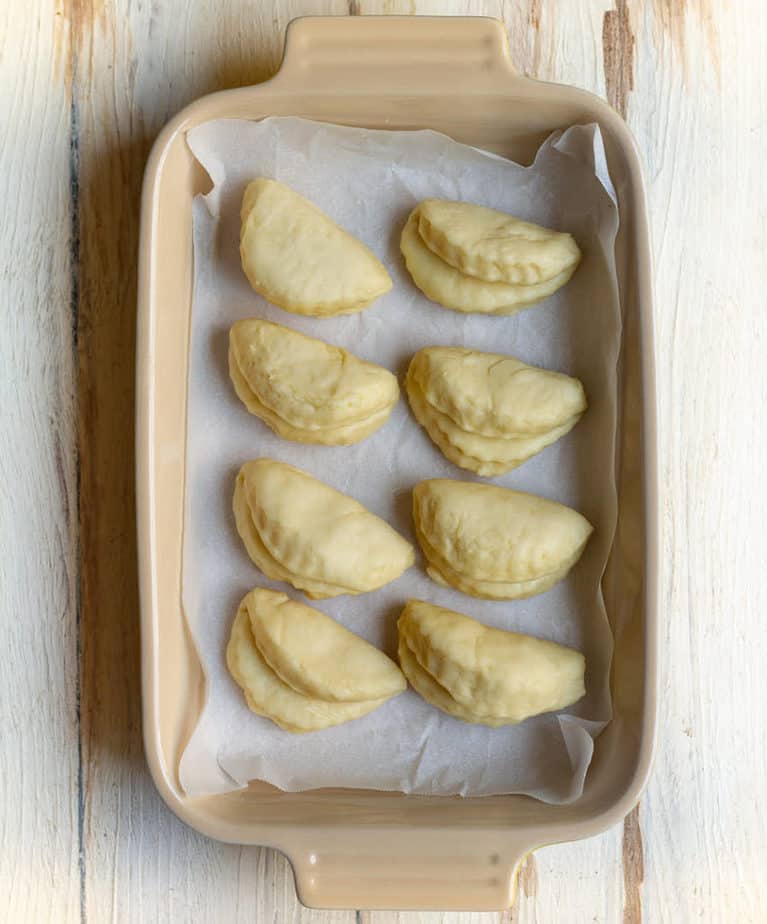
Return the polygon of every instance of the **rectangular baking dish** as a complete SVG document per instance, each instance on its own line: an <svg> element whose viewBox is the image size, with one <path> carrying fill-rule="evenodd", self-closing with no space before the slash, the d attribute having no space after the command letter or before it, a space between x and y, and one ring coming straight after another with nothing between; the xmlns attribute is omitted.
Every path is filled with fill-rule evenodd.
<svg viewBox="0 0 767 924"><path fill-rule="evenodd" d="M261 85L212 94L188 106L162 130L149 157L143 190L139 271L137 363L137 497L142 640L143 722L147 760L158 790L171 809L190 826L221 841L271 846L284 852L293 866L300 901L313 907L501 910L511 904L518 865L537 846L590 836L619 821L635 805L648 775L654 741L658 668L658 490L651 278L645 196L636 148L623 121L605 102L581 90L526 79L511 66L503 24L486 18L335 17L298 19L288 27L283 63L276 77ZM177 779L178 761L205 698L205 681L186 626L181 600L188 345L193 274L191 200L210 183L186 147L185 132L201 122L219 118L259 119L271 115L290 115L372 128L437 130L463 142L527 163L550 132L577 123L600 123L622 217L616 252L624 330L619 379L621 392L617 468L619 491L618 528L604 580L606 604L616 641L611 685L616 715L598 740L582 797L568 805L547 805L527 797L442 798L342 789L284 793L256 780L245 791L194 799L186 798Z"/></svg>

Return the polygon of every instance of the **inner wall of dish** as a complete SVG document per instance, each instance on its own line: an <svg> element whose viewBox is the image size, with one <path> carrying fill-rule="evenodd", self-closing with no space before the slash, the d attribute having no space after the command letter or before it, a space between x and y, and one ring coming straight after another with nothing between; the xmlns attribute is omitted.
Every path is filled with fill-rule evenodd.
<svg viewBox="0 0 767 924"><path fill-rule="evenodd" d="M636 771L644 728L646 637L644 617L645 531L642 479L642 372L635 268L632 259L636 247L632 190L622 149L602 123L611 174L620 200L622 224L615 247L625 328L620 375L623 390L618 451L619 518L617 536L605 578L605 602L615 638L612 684L615 718L598 740L582 798L568 806L552 806L521 796L447 799L355 790L329 790L287 794L256 781L244 792L214 797L217 815L236 824L249 820L279 824L338 824L340 803L346 823L494 826L508 822L563 825L592 815L617 801L630 785ZM183 471L188 343L177 331L188 331L192 277L191 199L210 184L187 149L183 132L179 132L169 146L160 174L152 263L157 275L153 296L158 307L152 339L157 348L152 375L154 431L171 435L169 451L152 460L156 509L155 548L177 548L179 552L159 563L156 556L159 625L154 676L162 773L175 790L177 764L204 697L204 681L180 608L181 559L178 538L182 527L183 485L177 473ZM575 101L546 101L533 108L512 95L472 96L470 104L462 105L455 99L366 96L323 97L264 96L261 112L255 107L261 89L248 88L227 94L227 112L213 99L201 100L184 130L209 119L224 117L257 119L269 115L294 115L344 124L400 130L430 128L522 163L530 163L539 145L552 131L576 123L599 121L599 112L586 106L580 93ZM201 811L208 800L196 800Z"/></svg>

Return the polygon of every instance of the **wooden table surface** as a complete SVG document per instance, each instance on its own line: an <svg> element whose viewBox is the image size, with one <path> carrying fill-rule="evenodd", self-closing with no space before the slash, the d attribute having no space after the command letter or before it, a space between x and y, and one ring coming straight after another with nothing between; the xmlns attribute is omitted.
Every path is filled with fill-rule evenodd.
<svg viewBox="0 0 767 924"><path fill-rule="evenodd" d="M762 922L767 920L767 630L767 593L764 528L767 505L767 247L767 5L761 0L382 0L272 0L8 0L0 5L0 239L2 430L0 513L3 666L0 676L0 918L9 922L363 922L510 921L539 922ZM540 849L523 868L515 907L502 915L315 912L300 908L286 859L268 850L227 846L207 840L177 821L157 796L142 757L133 471L134 360L138 202L145 157L158 129L183 105L206 92L259 81L276 70L288 19L305 13L382 13L480 13L504 19L514 62L532 76L581 86L604 96L629 120L647 165L657 280L657 345L664 504L662 515L663 674L659 749L652 779L640 806L621 825L590 841Z"/></svg>

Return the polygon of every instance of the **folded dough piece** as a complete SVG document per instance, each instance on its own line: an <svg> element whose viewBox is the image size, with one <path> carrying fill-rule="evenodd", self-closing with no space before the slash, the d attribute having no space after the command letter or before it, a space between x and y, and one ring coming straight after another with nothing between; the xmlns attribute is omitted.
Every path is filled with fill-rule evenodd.
<svg viewBox="0 0 767 924"><path fill-rule="evenodd" d="M397 378L384 368L362 360L343 349L266 320L252 318L236 322L229 332L229 370L236 392L250 412L262 419L281 437L304 443L331 445L348 445L363 439L385 423L399 397Z"/></svg>
<svg viewBox="0 0 767 924"><path fill-rule="evenodd" d="M427 573L437 582L473 596L491 599L511 599L527 597L546 591L565 576L579 558L593 529L580 513L554 501L492 485L439 479L418 483L413 490L413 509L417 537L428 562Z"/></svg>
<svg viewBox="0 0 767 924"><path fill-rule="evenodd" d="M499 727L513 723L508 718L480 715L476 714L452 698L446 689L439 684L427 671L422 668L404 639L400 635L398 650L398 656L401 668L408 681L415 691L427 702L444 712L464 721L494 727Z"/></svg>
<svg viewBox="0 0 767 924"><path fill-rule="evenodd" d="M254 639L247 607L243 604L239 609L233 625L226 653L227 666L233 678L243 690L249 708L257 714L268 718L287 731L299 733L319 730L363 716L382 705L389 697L365 701L331 702L302 695L283 682L269 666L260 653Z"/></svg>
<svg viewBox="0 0 767 924"><path fill-rule="evenodd" d="M243 270L253 288L271 302L291 312L319 317L350 313L364 309L376 298L390 290L392 282L384 266L365 245L337 225L317 207L283 183L262 177L254 180L246 188L242 204L240 250Z"/></svg>
<svg viewBox="0 0 767 924"><path fill-rule="evenodd" d="M563 273L575 271L582 255L572 235L521 220L503 212L466 202L429 199L420 203L418 229L422 241L440 258L463 273L490 282L503 282L516 285L533 285L545 282Z"/></svg>
<svg viewBox="0 0 767 924"><path fill-rule="evenodd" d="M233 506L238 531L252 560L268 578L286 581L315 599L347 594L355 595L379 588L396 578L414 563L414 551L411 545L384 521L367 510L355 500L290 465L270 459L259 459L244 464L237 475Z"/></svg>
<svg viewBox="0 0 767 924"><path fill-rule="evenodd" d="M407 685L398 666L382 652L319 610L290 599L286 594L263 588L256 588L245 597L241 604L247 611L253 636L260 654L281 681L302 695L331 702L355 702L388 698L404 690Z"/></svg>
<svg viewBox="0 0 767 924"><path fill-rule="evenodd" d="M494 476L510 470L570 431L587 406L582 384L576 378L526 365L514 357L454 347L428 347L417 352L411 362L406 379L406 390L414 415L446 457L458 465L484 476Z"/></svg>
<svg viewBox="0 0 767 924"><path fill-rule="evenodd" d="M554 429L547 434L528 437L513 437L505 440L468 433L455 425L449 418L428 406L417 383L409 383L408 390L411 407L417 420L426 430L432 440L449 460L458 466L486 477L493 477L509 471L567 433L574 423Z"/></svg>
<svg viewBox="0 0 767 924"><path fill-rule="evenodd" d="M531 716L564 708L578 701L584 694L585 659L581 653L552 642L517 633L491 628L463 614L417 600L409 600L398 622L400 663L404 673L418 693L431 704L465 721L495 726L518 723Z"/></svg>
<svg viewBox="0 0 767 924"><path fill-rule="evenodd" d="M488 282L463 273L440 258L425 244L419 233L419 210L417 207L411 214L402 232L400 246L406 265L415 284L430 299L448 308L465 313L481 313L497 315L509 315L538 302L555 292L569 280L575 269L575 265L544 281L528 285L519 285L502 282Z"/></svg>

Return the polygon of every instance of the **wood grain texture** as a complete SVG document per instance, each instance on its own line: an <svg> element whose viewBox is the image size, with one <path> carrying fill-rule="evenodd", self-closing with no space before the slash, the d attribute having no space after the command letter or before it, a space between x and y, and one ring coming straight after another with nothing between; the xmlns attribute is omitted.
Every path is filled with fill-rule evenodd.
<svg viewBox="0 0 767 924"><path fill-rule="evenodd" d="M86 7L76 4L71 10L69 70L75 116L73 130L79 149L79 257L76 272L78 334L82 631L82 691L81 730L85 826L83 910L88 920L230 920L275 919L303 919L287 862L268 851L225 847L207 840L179 823L163 806L146 772L142 754L133 457L136 270L139 199L145 161L152 139L168 118L190 100L216 89L263 79L277 68L286 18L261 22L244 6L232 5L183 14L173 5L153 7L149 15L127 4ZM353 921L353 913L325 914L326 921Z"/></svg>
<svg viewBox="0 0 767 924"><path fill-rule="evenodd" d="M78 610L76 425L74 384L75 362L70 283L71 205L70 191L69 100L54 71L54 13L47 2L29 2L22 17L4 3L0 9L0 198L4 214L0 229L0 285L3 331L0 341L1 411L3 450L0 454L0 590L3 598L0 626L3 666L0 675L0 917L7 921L79 922L80 908L77 709L78 705L77 614Z"/></svg>
<svg viewBox="0 0 767 924"><path fill-rule="evenodd" d="M767 22L763 3L691 4L667 27L645 12L636 47L651 46L653 54L639 53L635 89L629 102L629 117L647 161L658 289L657 323L663 480L668 489L663 517L665 560L663 592L665 675L661 691L662 723L655 772L640 810L646 866L641 902L647 921L675 922L680 900L687 920L763 920L767 907L766 854L767 812L760 785L767 768L762 624L767 598L764 582L753 579L764 559L763 515L767 505L767 485L763 476L767 447L763 429L753 424L767 398L762 356L767 318L764 313L767 266L760 240L765 234L765 185L760 155L766 139ZM653 107L641 104L652 93Z"/></svg>
<svg viewBox="0 0 767 924"><path fill-rule="evenodd" d="M0 882L11 922L307 921L382 924L513 922L763 922L767 907L767 810L761 789L767 772L762 622L767 603L764 581L767 442L759 417L767 402L764 368L767 210L762 161L767 138L767 13L761 0L519 0L294 0L254 4L241 0L136 4L126 0L33 0L0 6L0 199L4 206L0 258L4 336L0 339L3 431L12 450L0 455L2 638L7 657L0 685L0 813ZM520 70L543 79L575 84L607 97L629 122L647 166L657 279L657 343L663 482L667 490L663 512L664 672L660 745L653 778L640 806L623 825L589 841L540 849L523 867L514 908L500 915L310 912L298 905L287 860L271 851L222 845L206 840L177 821L161 803L145 770L141 744L133 480L133 383L138 197L146 154L159 128L185 103L208 91L260 81L278 68L285 25L296 14L417 13L485 14L505 19L512 58Z"/></svg>

